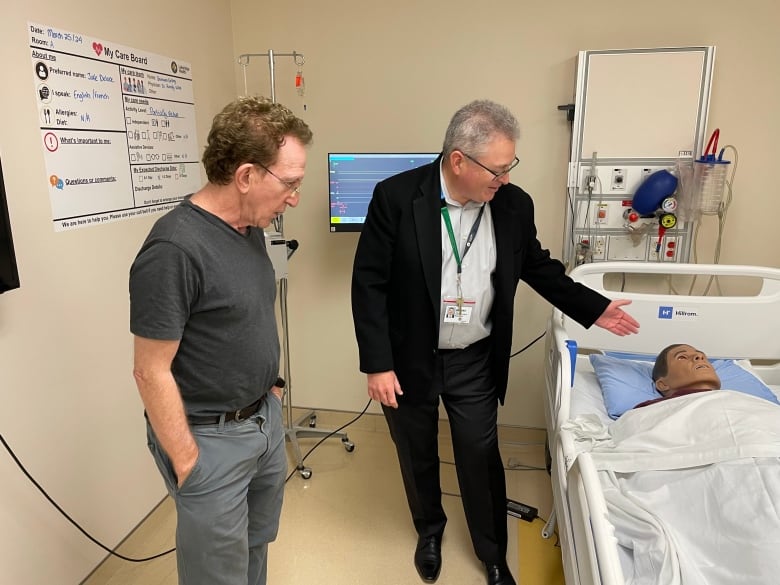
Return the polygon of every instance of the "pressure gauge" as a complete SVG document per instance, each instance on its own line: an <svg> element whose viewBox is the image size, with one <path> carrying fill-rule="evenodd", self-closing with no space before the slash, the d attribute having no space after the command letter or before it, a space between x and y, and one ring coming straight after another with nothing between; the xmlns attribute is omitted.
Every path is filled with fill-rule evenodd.
<svg viewBox="0 0 780 585"><path fill-rule="evenodd" d="M675 215L671 213L664 213L660 218L660 223L664 228L669 229L673 228L677 223L677 219Z"/></svg>
<svg viewBox="0 0 780 585"><path fill-rule="evenodd" d="M661 209L665 212L669 213L673 213L677 209L678 205L676 198L672 197L667 197L662 201L661 205Z"/></svg>

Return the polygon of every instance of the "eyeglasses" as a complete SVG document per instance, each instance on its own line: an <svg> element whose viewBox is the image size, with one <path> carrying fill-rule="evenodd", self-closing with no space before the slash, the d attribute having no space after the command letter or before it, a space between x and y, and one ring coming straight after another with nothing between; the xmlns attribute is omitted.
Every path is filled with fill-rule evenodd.
<svg viewBox="0 0 780 585"><path fill-rule="evenodd" d="M300 195L301 181L292 182L286 181L282 179L265 166L259 163L254 163L260 167L276 179L286 187L297 196Z"/></svg>
<svg viewBox="0 0 780 585"><path fill-rule="evenodd" d="M514 169L519 163L519 159L516 155L513 161L508 168L501 172L497 172L487 167L481 163L473 157L466 153L461 151L464 156L482 168L490 173L494 178L494 180L498 181Z"/></svg>

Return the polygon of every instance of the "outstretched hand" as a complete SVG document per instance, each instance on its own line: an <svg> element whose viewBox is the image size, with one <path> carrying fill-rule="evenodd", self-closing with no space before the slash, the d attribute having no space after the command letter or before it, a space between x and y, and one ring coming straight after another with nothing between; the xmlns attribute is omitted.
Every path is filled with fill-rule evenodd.
<svg viewBox="0 0 780 585"><path fill-rule="evenodd" d="M620 307L630 304L631 300L619 299L611 302L601 315L595 322L596 325L605 329L617 335L622 336L638 333L639 327L639 323Z"/></svg>

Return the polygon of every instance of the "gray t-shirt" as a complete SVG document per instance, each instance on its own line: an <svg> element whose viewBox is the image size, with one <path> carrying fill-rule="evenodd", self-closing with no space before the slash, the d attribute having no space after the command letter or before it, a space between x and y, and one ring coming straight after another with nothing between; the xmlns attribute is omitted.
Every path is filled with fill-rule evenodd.
<svg viewBox="0 0 780 585"><path fill-rule="evenodd" d="M241 234L219 218L185 200L156 222L138 254L130 270L130 330L137 336L161 340L180 340L180 345L171 367L179 387L188 415L214 415L244 407L254 402L271 387L279 372L279 342L274 305L276 290L274 270L266 250L264 232L258 228L250 228L246 235Z"/></svg>

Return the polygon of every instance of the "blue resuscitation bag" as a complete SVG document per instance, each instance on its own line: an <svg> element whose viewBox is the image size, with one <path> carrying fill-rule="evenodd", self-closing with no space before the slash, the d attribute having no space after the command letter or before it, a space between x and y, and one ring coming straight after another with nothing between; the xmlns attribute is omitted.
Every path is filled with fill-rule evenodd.
<svg viewBox="0 0 780 585"><path fill-rule="evenodd" d="M677 188L678 180L673 174L663 169L650 174L637 189L632 202L632 208L642 215L652 215L660 206L662 201L673 194Z"/></svg>

